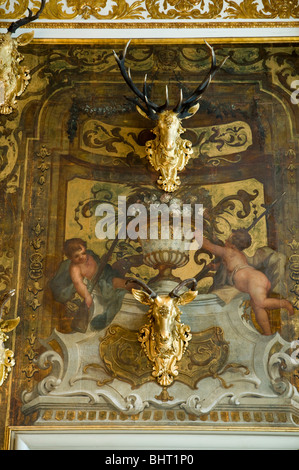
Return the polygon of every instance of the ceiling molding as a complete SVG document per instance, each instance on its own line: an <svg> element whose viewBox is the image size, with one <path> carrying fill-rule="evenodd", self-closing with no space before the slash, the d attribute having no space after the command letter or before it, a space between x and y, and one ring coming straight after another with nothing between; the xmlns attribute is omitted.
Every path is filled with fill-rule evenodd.
<svg viewBox="0 0 299 470"><path fill-rule="evenodd" d="M258 22L254 21L248 22L226 22L222 21L204 22L169 22L165 23L157 22L140 22L136 23L128 22L49 22L41 22L34 24L30 24L30 29L175 29L179 28L190 29L206 28L210 29L229 28L233 29L238 28L297 28L299 31L299 21L287 22L282 21L278 22ZM7 28L13 20L8 21L0 21L0 28Z"/></svg>
<svg viewBox="0 0 299 470"><path fill-rule="evenodd" d="M299 9L298 0L206 0L54 0L48 0L39 21L33 26L40 28L134 28L241 28L246 27L261 28L267 27L276 28L299 28ZM1 26L27 15L27 9L31 8L35 14L39 7L36 0L20 0L16 2L7 2L7 0L0 0L0 16Z"/></svg>

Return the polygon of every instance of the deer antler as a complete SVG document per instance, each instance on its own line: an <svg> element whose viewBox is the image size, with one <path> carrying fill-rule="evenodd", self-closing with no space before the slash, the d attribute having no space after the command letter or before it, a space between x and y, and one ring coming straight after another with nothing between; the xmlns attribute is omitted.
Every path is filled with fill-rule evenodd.
<svg viewBox="0 0 299 470"><path fill-rule="evenodd" d="M178 293L182 287L191 283L192 283L191 289L192 291L196 291L197 286L197 282L195 278L190 278L180 282L169 294L170 297L179 297Z"/></svg>
<svg viewBox="0 0 299 470"><path fill-rule="evenodd" d="M155 298L157 297L157 293L154 291L146 284L142 281L138 279L132 278L127 278L126 280L126 284L130 282L133 282L139 285L149 294L150 294L151 298Z"/></svg>
<svg viewBox="0 0 299 470"><path fill-rule="evenodd" d="M38 19L44 9L46 2L46 0L41 0L41 6L38 12L34 15L33 15L32 11L28 8L29 13L28 17L24 18L12 23L8 29L8 32L12 34L16 32L16 30L22 26L26 25Z"/></svg>
<svg viewBox="0 0 299 470"><path fill-rule="evenodd" d="M182 88L180 95L180 99L177 105L173 111L176 112L179 118L182 119L192 115L192 113L189 113L189 109L196 105L200 99L202 95L206 90L210 84L213 78L216 73L224 64L228 58L228 56L223 60L219 66L216 65L216 55L214 50L212 46L205 41L206 45L209 47L211 54L211 66L210 70L207 75L206 79L202 82L188 98L184 99L183 98Z"/></svg>
<svg viewBox="0 0 299 470"><path fill-rule="evenodd" d="M156 120L159 118L159 114L165 110L169 106L168 89L166 85L166 102L161 107L149 100L147 86L147 74L144 78L143 91L142 93L133 82L131 76L130 69L127 70L125 66L125 60L130 41L126 45L122 54L118 57L114 50L113 52L122 75L127 84L137 97L139 99L133 98L128 98L129 100L134 102L150 119ZM216 65L216 55L212 46L205 41L211 52L211 67L205 80L196 88L194 92L185 99L183 97L183 92L181 88L180 93L180 98L178 103L173 110L177 115L180 120L194 115L189 110L198 103L202 95L207 89L216 73L224 64L228 57L223 60L219 66ZM146 106L146 108L139 103L138 99L142 101Z"/></svg>
<svg viewBox="0 0 299 470"><path fill-rule="evenodd" d="M127 98L131 101L138 105L147 116L151 119L156 120L159 118L159 114L168 107L169 102L168 97L168 89L166 85L166 101L164 105L160 106L149 100L148 94L147 83L147 74L145 74L143 86L143 91L142 93L134 83L131 77L130 69L127 70L125 66L125 60L128 48L131 41L130 39L126 45L123 52L118 56L114 50L113 52L121 73L125 81L129 87L134 93L146 106L146 108L139 103L137 99Z"/></svg>

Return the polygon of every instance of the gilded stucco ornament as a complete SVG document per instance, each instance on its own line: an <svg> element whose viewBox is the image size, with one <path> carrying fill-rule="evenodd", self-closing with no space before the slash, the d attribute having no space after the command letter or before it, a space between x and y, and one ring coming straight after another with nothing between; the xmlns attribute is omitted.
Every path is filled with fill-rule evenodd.
<svg viewBox="0 0 299 470"><path fill-rule="evenodd" d="M140 0L121 0L108 2L108 0L48 0L43 16L46 20L72 20L76 18L82 18L86 20L92 18L105 21L110 20L114 21L117 27L117 20L123 19L146 20L163 20L167 21L176 19L181 20L188 19L203 20L201 27L207 27L206 20L216 20L213 27L221 27L221 20L230 19L290 19L299 17L299 8L297 0L250 0ZM4 9L0 7L0 18L5 19L13 19L18 18L25 14L30 0L20 0L16 2L7 2L7 0L0 0L0 6L4 5ZM177 22L176 24L186 27L191 27L188 23ZM137 27L144 27L144 23L137 22ZM56 23L55 27L61 27L61 23ZM167 23L167 28L171 27L171 23ZM47 27L47 23L43 23L43 27ZM95 24L90 22L91 27Z"/></svg>
<svg viewBox="0 0 299 470"><path fill-rule="evenodd" d="M46 0L42 0L41 8L36 15L33 15L30 9L28 16L11 24L6 33L0 35L0 114L8 115L12 113L16 106L16 98L22 95L29 83L30 77L30 72L28 68L20 65L24 58L18 50L18 46L24 46L30 43L34 36L33 32L22 34L16 38L12 37L19 27L26 25L38 19L45 5Z"/></svg>
<svg viewBox="0 0 299 470"><path fill-rule="evenodd" d="M193 93L187 97L183 97L182 88L180 91L180 98L177 104L173 110L167 109L169 105L168 90L166 85L166 100L164 104L160 106L150 100L148 91L147 80L147 76L145 75L142 93L132 81L130 70L125 68L125 60L129 41L120 57L114 52L115 58L125 82L134 93L137 98L129 98L136 106L137 111L144 117L157 123L153 131L157 138L146 143L146 152L149 162L160 175L157 181L158 185L166 192L173 192L177 190L181 183L178 172L184 170L193 152L191 141L184 139L180 136L184 131L182 125L182 121L191 117L198 111L200 105L199 102L203 94L210 84L216 72L220 69L227 59L226 57L218 67L216 64L216 56L213 47L206 43L211 53L211 67L206 77Z"/></svg>
<svg viewBox="0 0 299 470"><path fill-rule="evenodd" d="M14 294L15 294L15 290L11 290L3 296L0 300L1 304L0 305L0 386L2 386L15 363L14 356L14 352L6 348L5 348L4 344L9 338L7 334L12 331L16 328L20 321L19 317L9 320L3 320L4 309L6 305Z"/></svg>
<svg viewBox="0 0 299 470"><path fill-rule="evenodd" d="M180 319L181 313L179 306L188 304L194 300L198 293L196 289L197 283L195 279L188 279L180 283L167 295L159 295L141 281L133 279L145 290L140 290L132 289L133 296L141 303L149 306L148 315L149 319L149 323L140 328L138 339L144 352L153 365L152 375L162 387L166 387L172 384L174 379L178 374L178 368L177 364L182 358L192 337L190 327L181 323ZM191 289L178 295L182 287L191 283L192 285Z"/></svg>

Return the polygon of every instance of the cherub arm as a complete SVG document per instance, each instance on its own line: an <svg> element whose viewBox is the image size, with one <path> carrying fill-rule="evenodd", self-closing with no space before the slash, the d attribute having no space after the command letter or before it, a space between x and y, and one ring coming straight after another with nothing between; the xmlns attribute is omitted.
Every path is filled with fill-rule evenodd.
<svg viewBox="0 0 299 470"><path fill-rule="evenodd" d="M203 236L203 241L202 248L203 248L213 254L220 257L224 257L225 253L225 248L221 246L214 244L204 237Z"/></svg>
<svg viewBox="0 0 299 470"><path fill-rule="evenodd" d="M70 275L75 288L77 292L85 301L87 306L90 307L92 304L93 300L91 295L83 281L83 278L79 269L77 266L71 265L70 268Z"/></svg>

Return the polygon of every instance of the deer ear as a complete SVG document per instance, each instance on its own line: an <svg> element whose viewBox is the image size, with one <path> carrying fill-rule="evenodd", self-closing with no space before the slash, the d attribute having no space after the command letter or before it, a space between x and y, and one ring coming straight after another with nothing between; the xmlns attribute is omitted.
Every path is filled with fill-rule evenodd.
<svg viewBox="0 0 299 470"><path fill-rule="evenodd" d="M152 305L153 301L153 300L148 293L141 290L137 290L133 288L132 289L132 293L136 300L137 300L141 303L147 305Z"/></svg>
<svg viewBox="0 0 299 470"><path fill-rule="evenodd" d="M183 119L187 119L193 116L198 110L200 106L200 105L198 102L197 104L193 106L188 110L189 116L187 116Z"/></svg>
<svg viewBox="0 0 299 470"><path fill-rule="evenodd" d="M185 305L193 301L196 297L198 293L198 291L193 291L189 290L181 295L180 296L177 303L179 305Z"/></svg>
<svg viewBox="0 0 299 470"><path fill-rule="evenodd" d="M136 104L136 109L139 113L140 114L147 119L150 119L148 115L137 105Z"/></svg>
<svg viewBox="0 0 299 470"><path fill-rule="evenodd" d="M28 33L24 33L17 37L17 42L20 46L24 46L28 44L33 40L34 36L34 31Z"/></svg>

